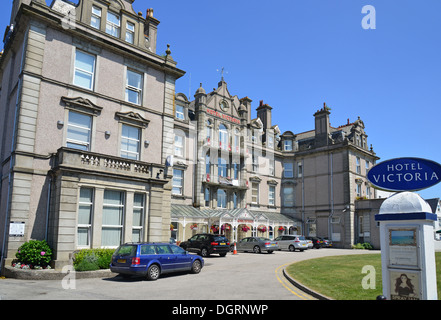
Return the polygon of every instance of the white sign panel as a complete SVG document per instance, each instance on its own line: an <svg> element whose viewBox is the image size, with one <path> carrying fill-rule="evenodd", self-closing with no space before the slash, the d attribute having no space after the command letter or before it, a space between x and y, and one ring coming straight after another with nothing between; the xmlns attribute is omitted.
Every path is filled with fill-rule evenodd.
<svg viewBox="0 0 441 320"><path fill-rule="evenodd" d="M12 237L23 237L25 232L25 223L23 222L12 222L11 220L9 231L9 236Z"/></svg>

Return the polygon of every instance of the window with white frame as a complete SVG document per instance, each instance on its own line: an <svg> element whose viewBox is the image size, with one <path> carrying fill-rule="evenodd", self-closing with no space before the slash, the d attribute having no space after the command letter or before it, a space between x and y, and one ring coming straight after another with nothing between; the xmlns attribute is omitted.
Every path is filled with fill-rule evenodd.
<svg viewBox="0 0 441 320"><path fill-rule="evenodd" d="M72 111L69 111L68 115L67 136L66 145L67 147L81 150L86 151L90 151L91 132L92 122L92 116Z"/></svg>
<svg viewBox="0 0 441 320"><path fill-rule="evenodd" d="M175 132L174 145L174 155L178 157L184 157L184 144L185 138L183 135L177 134Z"/></svg>
<svg viewBox="0 0 441 320"><path fill-rule="evenodd" d="M269 174L270 176L274 176L275 174L275 160L273 159L269 159Z"/></svg>
<svg viewBox="0 0 441 320"><path fill-rule="evenodd" d="M292 151L293 149L293 144L292 140L284 140L284 151Z"/></svg>
<svg viewBox="0 0 441 320"><path fill-rule="evenodd" d="M360 157L356 157L356 173L359 174L361 173L361 162Z"/></svg>
<svg viewBox="0 0 441 320"><path fill-rule="evenodd" d="M222 123L219 127L219 145L221 149L228 150L228 146L229 146L228 140L229 140L227 127L223 124Z"/></svg>
<svg viewBox="0 0 441 320"><path fill-rule="evenodd" d="M259 162L258 155L255 155L253 151L252 158L252 171L256 173L258 172L259 168Z"/></svg>
<svg viewBox="0 0 441 320"><path fill-rule="evenodd" d="M252 183L252 196L251 203L254 204L258 204L259 202L259 183L253 182Z"/></svg>
<svg viewBox="0 0 441 320"><path fill-rule="evenodd" d="M226 190L222 189L218 189L217 194L217 207L220 208L227 208L227 195Z"/></svg>
<svg viewBox="0 0 441 320"><path fill-rule="evenodd" d="M227 160L224 158L220 156L219 158L218 156L218 176L224 177L228 177L228 167Z"/></svg>
<svg viewBox="0 0 441 320"><path fill-rule="evenodd" d="M86 53L80 50L76 49L75 60L74 81L72 82L76 85L86 89L93 90L94 86L94 79L96 63L96 56Z"/></svg>
<svg viewBox="0 0 441 320"><path fill-rule="evenodd" d="M288 163L283 163L284 169L284 177L287 178L293 178L293 163L287 162Z"/></svg>
<svg viewBox="0 0 441 320"><path fill-rule="evenodd" d="M140 138L141 132L140 128L124 124L122 124L121 145L121 157L134 160L140 160Z"/></svg>
<svg viewBox="0 0 441 320"><path fill-rule="evenodd" d="M177 105L176 104L175 115L176 119L183 120L185 120L184 107L185 106Z"/></svg>
<svg viewBox="0 0 441 320"><path fill-rule="evenodd" d="M173 169L173 173L172 190L172 194L177 195L183 195L183 186L184 174L184 170L180 169Z"/></svg>
<svg viewBox="0 0 441 320"><path fill-rule="evenodd" d="M136 72L132 70L128 69L127 68L126 85L126 94L125 98L127 102L133 103L139 105L141 105L142 97L143 77L142 73Z"/></svg>
<svg viewBox="0 0 441 320"><path fill-rule="evenodd" d="M126 32L125 41L130 43L132 44L134 43L135 25L133 23L129 22L127 22L126 25Z"/></svg>
<svg viewBox="0 0 441 320"><path fill-rule="evenodd" d="M294 205L294 188L291 186L287 186L283 187L283 205L286 207L293 207Z"/></svg>
<svg viewBox="0 0 441 320"><path fill-rule="evenodd" d="M106 33L115 37L120 38L120 31L121 27L120 16L109 11L107 14L106 29Z"/></svg>
<svg viewBox="0 0 441 320"><path fill-rule="evenodd" d="M134 196L133 213L132 236L132 241L135 242L141 242L142 240L144 220L145 204L144 197L145 199L144 194L139 193L135 193Z"/></svg>
<svg viewBox="0 0 441 320"><path fill-rule="evenodd" d="M101 8L96 6L92 6L91 25L93 27L97 29L100 29L101 25L102 10Z"/></svg>
<svg viewBox="0 0 441 320"><path fill-rule="evenodd" d="M80 190L79 202L78 213L77 238L77 247L90 247L91 241L91 232L93 212L93 188L86 188L82 187Z"/></svg>
<svg viewBox="0 0 441 320"><path fill-rule="evenodd" d="M269 196L268 200L268 204L271 206L275 206L275 186L269 186L269 192L268 196Z"/></svg>
<svg viewBox="0 0 441 320"><path fill-rule="evenodd" d="M109 190L105 190L104 193L103 205L102 220L102 234L101 245L104 247L116 247L120 245L122 241L123 229L124 213L125 193L121 191Z"/></svg>

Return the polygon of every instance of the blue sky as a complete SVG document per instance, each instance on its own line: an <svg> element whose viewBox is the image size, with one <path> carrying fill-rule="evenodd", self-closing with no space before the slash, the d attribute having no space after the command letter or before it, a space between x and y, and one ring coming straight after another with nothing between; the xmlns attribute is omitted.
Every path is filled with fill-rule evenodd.
<svg viewBox="0 0 441 320"><path fill-rule="evenodd" d="M252 99L253 118L260 99L273 107L273 124L278 124L282 131L288 130L298 133L314 129L313 113L326 103L331 109L331 125L335 127L360 118L364 121L369 142L382 161L398 157L422 157L441 163L441 40L441 2L437 0L363 0L275 0L270 2L261 0L229 0L219 1L195 0L136 0L133 5L136 12L142 11L144 16L147 8L153 8L155 17L159 20L157 54L163 54L170 43L173 57L187 74L177 81L176 90L192 97L201 82L207 93L216 87L220 77L218 69L226 68L225 79L231 94ZM364 16L361 9L366 5L374 5L376 16L376 29L363 30L361 23ZM1 22L4 29L8 23L12 0L2 1ZM441 197L441 184L419 192L424 198Z"/></svg>

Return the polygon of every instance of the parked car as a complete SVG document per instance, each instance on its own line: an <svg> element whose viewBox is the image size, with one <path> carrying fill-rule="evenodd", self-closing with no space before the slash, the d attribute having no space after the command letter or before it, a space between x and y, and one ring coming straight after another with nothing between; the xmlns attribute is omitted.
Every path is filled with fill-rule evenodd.
<svg viewBox="0 0 441 320"><path fill-rule="evenodd" d="M283 250L283 249L291 251L295 251L296 249L300 251L303 251L308 249L308 243L305 237L301 235L283 235L276 238L275 241L277 241L279 248L279 250Z"/></svg>
<svg viewBox="0 0 441 320"><path fill-rule="evenodd" d="M263 251L268 251L266 252L271 253L275 250L279 249L277 242L263 237L248 237L241 239L238 243L237 241L236 247L237 251L245 251L243 252L251 251L255 253L260 253Z"/></svg>
<svg viewBox="0 0 441 320"><path fill-rule="evenodd" d="M326 238L321 238L323 242L323 246L327 248L329 248L333 246L333 245L332 241Z"/></svg>
<svg viewBox="0 0 441 320"><path fill-rule="evenodd" d="M112 272L120 274L124 276L131 275L145 276L149 280L157 280L161 274L182 271L189 271L196 274L200 272L204 265L204 261L202 257L196 255L192 255L177 245L165 243L127 243L118 247L112 257L110 268Z"/></svg>
<svg viewBox="0 0 441 320"><path fill-rule="evenodd" d="M200 234L196 234L186 241L182 242L180 245L183 249L200 254L203 257L207 257L211 254L218 254L222 257L225 257L227 253L230 249L230 244L228 239L224 235L220 235L205 233Z"/></svg>
<svg viewBox="0 0 441 320"><path fill-rule="evenodd" d="M306 237L305 238L308 244L308 249L312 249L313 248L313 244L312 240L311 240Z"/></svg>
<svg viewBox="0 0 441 320"><path fill-rule="evenodd" d="M321 238L315 237L306 237L306 239L308 239L312 241L313 243L313 248L319 249L323 247L323 240Z"/></svg>

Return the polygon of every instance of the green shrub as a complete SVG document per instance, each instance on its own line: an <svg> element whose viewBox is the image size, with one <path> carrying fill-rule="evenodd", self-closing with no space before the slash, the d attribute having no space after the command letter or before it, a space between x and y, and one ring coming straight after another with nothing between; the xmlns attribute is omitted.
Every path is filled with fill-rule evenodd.
<svg viewBox="0 0 441 320"><path fill-rule="evenodd" d="M36 240L30 240L19 247L19 248L16 254L16 258L23 264L29 265L33 267L39 266L42 267L47 267L51 261L52 257L52 251L51 249L45 240L40 241Z"/></svg>
<svg viewBox="0 0 441 320"><path fill-rule="evenodd" d="M103 269L108 269L111 262L111 258L115 250L113 249L82 249L74 254L73 265L76 271L87 271Z"/></svg>
<svg viewBox="0 0 441 320"><path fill-rule="evenodd" d="M356 245L352 245L352 248L355 249L361 249L372 250L373 248L373 247L370 243L366 242L364 243L357 243Z"/></svg>
<svg viewBox="0 0 441 320"><path fill-rule="evenodd" d="M365 248L364 249L368 250L372 250L373 248L373 247L370 243L366 242L361 245Z"/></svg>

